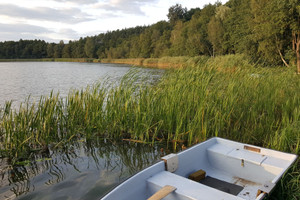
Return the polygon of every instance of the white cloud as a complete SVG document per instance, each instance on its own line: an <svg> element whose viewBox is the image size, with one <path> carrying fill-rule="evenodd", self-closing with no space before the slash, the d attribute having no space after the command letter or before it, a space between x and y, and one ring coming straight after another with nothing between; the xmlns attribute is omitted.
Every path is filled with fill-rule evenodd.
<svg viewBox="0 0 300 200"><path fill-rule="evenodd" d="M50 39L52 42L52 39L46 36L42 36L42 35L46 35L52 32L47 29L39 26L30 25L26 24L6 24L0 23L0 38L6 38L3 40L12 40L16 41L20 39L44 39L49 41Z"/></svg>
<svg viewBox="0 0 300 200"><path fill-rule="evenodd" d="M134 0L108 0L106 1L102 1L95 5L94 4L94 8L99 9L103 9L109 12L113 12L113 13L117 12L125 14L144 15L144 13L141 9L141 7L148 4L148 5L152 4L153 5L159 1L157 0L142 0L138 1Z"/></svg>
<svg viewBox="0 0 300 200"><path fill-rule="evenodd" d="M91 4L99 2L96 0L52 0L54 1L62 3L66 2L70 3L81 4L79 5L86 4Z"/></svg>
<svg viewBox="0 0 300 200"><path fill-rule="evenodd" d="M29 39L44 39L59 42L62 38L66 42L69 40L76 40L82 37L90 35L96 35L108 31L138 26L149 25L157 22L161 20L167 20L166 16L170 7L178 3L187 8L202 7L206 4L215 2L215 0L125 0L14 0L10 1L4 0L0 0L0 22L4 22L6 25L0 23L0 41L7 40L19 40L20 38ZM224 3L228 0L221 0Z"/></svg>
<svg viewBox="0 0 300 200"><path fill-rule="evenodd" d="M2 15L14 18L26 19L42 21L62 21L65 23L76 23L93 20L92 16L82 12L79 8L73 8L57 9L44 7L28 8L18 6L9 4L0 4L0 15Z"/></svg>

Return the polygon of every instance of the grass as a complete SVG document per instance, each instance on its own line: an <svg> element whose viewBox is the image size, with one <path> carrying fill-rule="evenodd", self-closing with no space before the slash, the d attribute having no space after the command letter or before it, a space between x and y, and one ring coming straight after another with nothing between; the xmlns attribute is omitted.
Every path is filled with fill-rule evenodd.
<svg viewBox="0 0 300 200"><path fill-rule="evenodd" d="M179 68L187 66L194 65L199 62L201 61L202 62L208 60L209 57L203 56L193 57L193 58L185 56L182 56L178 57L172 57L152 58L139 58L119 59L102 59L101 62L104 63L113 63L124 64L128 64L136 66L141 66L159 68L166 69L175 68Z"/></svg>
<svg viewBox="0 0 300 200"><path fill-rule="evenodd" d="M130 139L138 141L149 142L169 141L176 148L184 145L189 146L205 140L210 137L217 136L264 147L292 153L299 155L300 103L300 80L293 70L283 68L265 68L254 66L243 55L230 55L216 58L198 57L184 60L189 64L185 67L168 70L160 82L154 85L135 85L136 74L128 74L121 82L119 86L108 90L99 85L95 85L82 90L71 91L66 99L62 99L57 95L52 94L48 97L42 97L38 103L32 105L26 102L17 110L10 110L10 102L6 103L1 110L0 117L0 128L1 152L2 156L8 156L16 160L21 157L25 157L34 150L41 151L51 145L58 147L76 138L98 135L108 138L117 139ZM299 160L284 177L275 192L276 198L289 199L296 199L300 197L299 168Z"/></svg>

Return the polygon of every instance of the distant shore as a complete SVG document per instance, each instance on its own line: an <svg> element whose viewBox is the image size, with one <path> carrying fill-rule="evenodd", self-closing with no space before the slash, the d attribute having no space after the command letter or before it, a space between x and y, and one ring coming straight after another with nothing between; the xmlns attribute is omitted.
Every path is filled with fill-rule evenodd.
<svg viewBox="0 0 300 200"><path fill-rule="evenodd" d="M100 61L100 59L86 58L42 58L38 59L0 59L0 62L92 62L99 63Z"/></svg>
<svg viewBox="0 0 300 200"><path fill-rule="evenodd" d="M171 68L179 68L184 66L188 63L187 61L192 58L183 56L181 57L172 57L152 58L139 58L119 59L103 59L102 58L101 63L108 63L123 64L127 64L136 66L140 66L154 68L168 69Z"/></svg>
<svg viewBox="0 0 300 200"><path fill-rule="evenodd" d="M205 56L193 57L182 56L178 57L173 57L151 58L139 58L117 59L107 59L109 58L104 59L84 58L53 58L31 59L0 59L0 62L77 62L98 63L106 63L123 64L127 64L135 66L140 66L154 68L168 69L171 68L179 68L187 65L188 64L194 64L206 57Z"/></svg>

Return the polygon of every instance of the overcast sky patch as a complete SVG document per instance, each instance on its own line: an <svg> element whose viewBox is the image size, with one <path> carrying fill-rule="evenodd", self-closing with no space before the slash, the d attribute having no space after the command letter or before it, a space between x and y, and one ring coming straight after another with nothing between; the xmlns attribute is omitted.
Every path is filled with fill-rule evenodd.
<svg viewBox="0 0 300 200"><path fill-rule="evenodd" d="M47 41L54 41L58 42L63 39L66 43L70 40L77 40L81 37L96 35L101 33L118 29L129 28L137 26L150 25L162 20L167 20L166 16L169 8L177 3L181 4L189 9L198 7L202 8L204 4L214 3L218 0L127 0L13 0L9 1L5 0L0 0L0 22L4 23L0 25L0 41L17 40L21 38L28 39L44 39ZM221 0L223 4L228 0Z"/></svg>
<svg viewBox="0 0 300 200"><path fill-rule="evenodd" d="M107 11L114 12L112 13L117 12L127 14L141 15L145 15L145 14L141 9L141 7L147 4L153 4L153 5L158 1L156 0L142 0L138 1L132 0L109 0L105 1L101 1L93 7L97 8L104 9Z"/></svg>
<svg viewBox="0 0 300 200"><path fill-rule="evenodd" d="M4 15L9 17L16 18L27 19L43 21L62 21L66 23L76 23L94 20L94 18L93 18L87 14L82 12L79 8L73 8L57 9L44 7L30 8L25 8L10 4L0 4L0 15Z"/></svg>
<svg viewBox="0 0 300 200"><path fill-rule="evenodd" d="M42 27L32 25L24 24L6 24L0 23L0 28L1 32L10 32L23 33L28 32L26 33L31 33L35 34L40 33L46 33L50 30Z"/></svg>
<svg viewBox="0 0 300 200"><path fill-rule="evenodd" d="M21 39L39 39L54 40L46 36L47 37L37 37L40 35L45 35L50 33L52 32L48 29L41 27L32 25L24 24L6 24L0 23L0 38L5 38L6 41L11 40L17 41Z"/></svg>
<svg viewBox="0 0 300 200"><path fill-rule="evenodd" d="M80 4L80 5L85 4L93 4L99 2L96 0L52 0L54 1L62 3L60 2L66 2Z"/></svg>

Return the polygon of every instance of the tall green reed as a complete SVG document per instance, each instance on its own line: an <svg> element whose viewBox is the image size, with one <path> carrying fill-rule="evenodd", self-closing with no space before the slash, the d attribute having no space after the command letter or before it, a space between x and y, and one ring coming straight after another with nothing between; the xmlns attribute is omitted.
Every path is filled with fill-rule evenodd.
<svg viewBox="0 0 300 200"><path fill-rule="evenodd" d="M95 134L113 138L129 138L149 142L164 140L191 145L213 136L218 136L259 145L293 151L295 153L299 153L299 140L291 140L290 148L286 148L286 138L297 138L294 129L288 127L298 127L300 95L296 92L300 89L300 81L294 73L277 68L258 68L252 65L241 55L231 55L210 59L194 58L194 64L188 67L167 71L159 83L154 85L144 84L135 84L139 74L132 74L126 75L118 86L107 89L100 84L88 87L82 90L72 90L65 99L60 98L58 94L51 93L49 97L42 97L37 104L31 104L27 101L17 110L11 111L9 102L3 110L0 131L6 150L23 151L26 145L28 148L43 147L49 144L69 140L75 137L87 137Z"/></svg>
<svg viewBox="0 0 300 200"><path fill-rule="evenodd" d="M189 65L181 68L168 70L157 84L136 84L139 74L133 73L126 75L119 85L108 89L100 85L90 86L83 90L74 90L70 92L67 98L63 99L51 93L49 97L44 97L36 104L24 103L17 112L10 109L11 104L7 102L0 114L0 120L1 154L13 157L22 157L34 150L43 150L49 145L61 146L76 138L98 135L103 137L115 139L130 139L150 143L161 141L172 142L174 149L183 145L189 146L205 140L210 137L217 136L287 152L299 154L299 140L300 94L300 79L292 70L279 68L264 68L253 65L242 55L230 55L215 58L199 57L189 59ZM299 187L299 160L283 181L284 184L293 183L291 195L284 193L284 197L291 197L300 193Z"/></svg>

